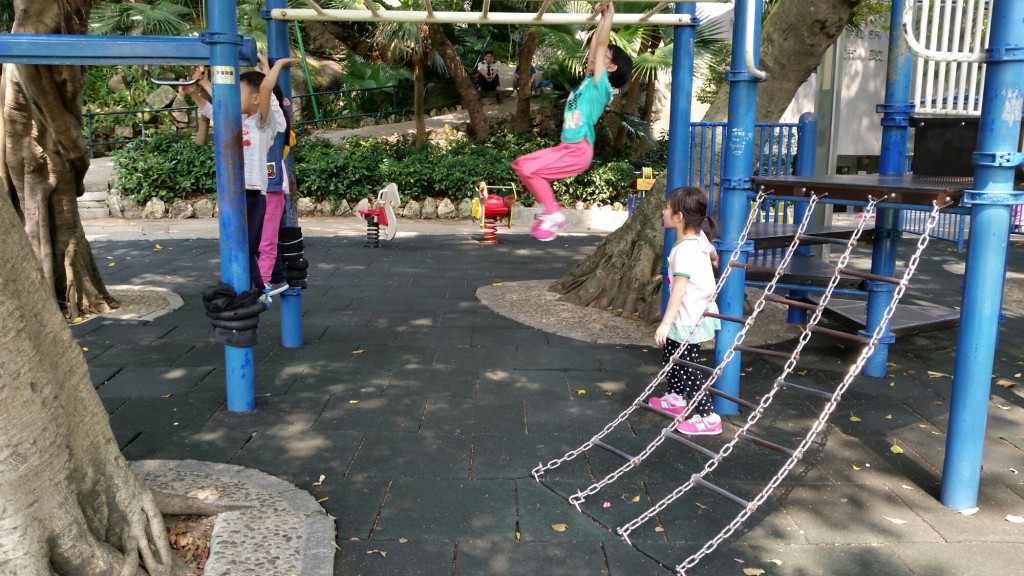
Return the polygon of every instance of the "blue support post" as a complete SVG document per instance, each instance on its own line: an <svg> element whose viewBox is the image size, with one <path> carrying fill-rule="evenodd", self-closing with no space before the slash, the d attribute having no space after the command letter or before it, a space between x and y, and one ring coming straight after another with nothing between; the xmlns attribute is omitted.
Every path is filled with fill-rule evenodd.
<svg viewBox="0 0 1024 576"><path fill-rule="evenodd" d="M667 161L666 195L675 189L687 185L689 181L690 152L691 148L690 134L695 28L691 26L677 26L674 30L671 104L670 115L669 143ZM663 280L661 294L661 310L664 315L670 293L668 270L668 257L675 242L675 229L666 228L665 233L661 271ZM694 19L696 11L695 3L675 3L675 14L688 14Z"/></svg>
<svg viewBox="0 0 1024 576"><path fill-rule="evenodd" d="M913 56L902 33L902 23L905 0L893 0L891 6L889 44L885 102L876 109L881 114L882 136L879 172L883 175L903 175L909 171L909 153L910 115L914 109L910 99ZM893 208L877 209L873 242L871 272L878 275L894 276L900 233L900 210ZM868 296L865 328L860 334L869 338L883 321L885 312L892 300L895 287L888 283L868 281L866 285ZM884 334L864 366L863 374L873 377L885 377L889 345L896 340L887 325Z"/></svg>
<svg viewBox="0 0 1024 576"><path fill-rule="evenodd" d="M237 31L235 3L219 1L207 3L209 30L205 37L210 46L214 117L218 120L214 135L220 239L221 274L223 280L239 292L250 290L250 281L242 151L240 95L238 80L238 47L243 42ZM255 408L253 348L238 348L225 345L225 361L227 380L227 410L233 412L251 411Z"/></svg>
<svg viewBox="0 0 1024 576"><path fill-rule="evenodd" d="M1024 1L995 0L993 12L979 134L978 149L974 156L974 189L965 193L964 203L971 206L971 233L966 260L966 269L941 492L942 503L956 510L974 508L977 503L992 372L1006 263L1012 204L1021 203L1024 193L1013 191L1014 169L1024 158L1018 149L1024 91Z"/></svg>
<svg viewBox="0 0 1024 576"><path fill-rule="evenodd" d="M813 176L815 171L816 153L817 117L812 113L804 113L799 118L797 130L798 149L794 174L798 176ZM795 307L789 307L787 313L787 322L795 324L807 324L807 310ZM808 204L804 201L796 201L794 205L794 223L802 222L806 214ZM788 297L794 300L801 300L807 296L807 292L803 290L791 290ZM812 256L811 247L801 246L797 249L799 254L806 256Z"/></svg>
<svg viewBox="0 0 1024 576"><path fill-rule="evenodd" d="M755 2L754 19L754 66L759 64L762 6L761 0L738 0L735 4L731 69L725 76L730 83L728 122L723 150L721 222L721 236L715 241L719 253L727 256L740 246L739 261L746 262L753 245L749 241L739 246L739 236L749 213L754 157L754 133L758 80L747 71L745 60L747 13L747 2ZM719 295L718 304L721 314L741 318L744 311L745 272L741 267L732 270ZM739 396L741 364L741 354L737 351L729 364L725 366L715 385L717 389L734 396ZM727 350L731 347L742 326L732 322L723 322L715 341L716 353L716 364L721 362ZM738 405L715 395L713 401L716 412L725 416L738 414Z"/></svg>
<svg viewBox="0 0 1024 576"><path fill-rule="evenodd" d="M303 340L301 288L289 288L280 296L281 332L282 347L297 348L302 346ZM266 0L264 16L267 21L268 59L271 64L277 60L290 57L288 23L280 20L274 20L269 17L271 10L287 8L287 0ZM291 100L292 92L290 69L286 68L280 71L278 82L284 96L289 103L285 111L288 116L292 114ZM297 227L297 215L293 203L290 198L286 201L281 226ZM286 177L291 185L288 189L294 194L294 158L290 154L286 159Z"/></svg>

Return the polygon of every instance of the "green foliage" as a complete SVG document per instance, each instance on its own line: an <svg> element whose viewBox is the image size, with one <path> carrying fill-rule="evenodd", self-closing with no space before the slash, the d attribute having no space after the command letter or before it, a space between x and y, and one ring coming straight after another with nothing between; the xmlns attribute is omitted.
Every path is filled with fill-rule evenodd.
<svg viewBox="0 0 1024 576"><path fill-rule="evenodd" d="M601 164L595 163L591 168L579 175L563 180L554 182L553 187L556 193L556 197L562 206L572 206L579 201L589 204L609 205L615 202L625 202L628 192L635 184L636 178L635 169L630 163L623 161L616 161Z"/></svg>
<svg viewBox="0 0 1024 576"><path fill-rule="evenodd" d="M155 197L170 202L186 196L216 193L215 162L212 146L195 144L186 134L164 134L145 140L137 140L114 152L114 162L121 193L130 197L141 204Z"/></svg>

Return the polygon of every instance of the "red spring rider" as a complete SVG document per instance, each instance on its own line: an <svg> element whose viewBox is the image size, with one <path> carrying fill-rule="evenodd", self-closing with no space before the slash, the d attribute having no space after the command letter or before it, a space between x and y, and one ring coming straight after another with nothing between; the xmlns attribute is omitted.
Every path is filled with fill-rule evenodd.
<svg viewBox="0 0 1024 576"><path fill-rule="evenodd" d="M517 199L517 191L514 183L507 186L489 186L482 181L477 185L478 197L473 199L472 208L472 215L475 220L479 219L484 230L484 234L481 243L488 244L498 244L497 231L497 223L499 218L507 218L507 225L511 229L513 206ZM493 190L512 190L511 194L502 196Z"/></svg>

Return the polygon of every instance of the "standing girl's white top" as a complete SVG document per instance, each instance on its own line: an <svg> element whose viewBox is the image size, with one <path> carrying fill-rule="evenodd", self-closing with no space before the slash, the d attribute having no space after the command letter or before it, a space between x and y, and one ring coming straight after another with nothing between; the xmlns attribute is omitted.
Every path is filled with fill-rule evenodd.
<svg viewBox="0 0 1024 576"><path fill-rule="evenodd" d="M677 277L687 277L686 289L682 302L669 330L668 337L678 342L684 342L693 333L690 343L699 343L714 339L714 332L720 329L721 324L718 319L701 317L705 309L714 313L718 312L717 304L712 300L716 286L711 256L714 249L704 232L700 231L698 235L686 237L678 241L671 251L668 260L670 283Z"/></svg>

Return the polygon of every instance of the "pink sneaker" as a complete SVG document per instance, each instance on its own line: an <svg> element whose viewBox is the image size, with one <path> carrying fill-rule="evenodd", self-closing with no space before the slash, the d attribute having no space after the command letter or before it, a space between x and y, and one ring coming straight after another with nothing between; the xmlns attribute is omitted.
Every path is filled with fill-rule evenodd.
<svg viewBox="0 0 1024 576"><path fill-rule="evenodd" d="M668 393L661 397L653 396L648 401L648 405L656 409L670 414L674 416L679 416L687 409L687 403L686 399L676 394Z"/></svg>
<svg viewBox="0 0 1024 576"><path fill-rule="evenodd" d="M722 425L720 416L714 413L706 417L695 416L677 425L676 430L687 435L716 435L722 433Z"/></svg>
<svg viewBox="0 0 1024 576"><path fill-rule="evenodd" d="M565 228L565 218L563 213L560 211L550 214L541 214L533 226L531 232L534 238L541 241L550 241L556 238L559 233Z"/></svg>

